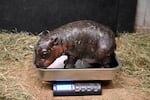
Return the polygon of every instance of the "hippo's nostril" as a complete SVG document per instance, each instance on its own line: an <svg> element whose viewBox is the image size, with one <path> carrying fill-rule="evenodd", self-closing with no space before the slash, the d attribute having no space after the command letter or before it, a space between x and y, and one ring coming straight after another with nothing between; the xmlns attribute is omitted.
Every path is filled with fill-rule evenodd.
<svg viewBox="0 0 150 100"><path fill-rule="evenodd" d="M35 64L36 67L39 68L40 68L40 65L39 64Z"/></svg>

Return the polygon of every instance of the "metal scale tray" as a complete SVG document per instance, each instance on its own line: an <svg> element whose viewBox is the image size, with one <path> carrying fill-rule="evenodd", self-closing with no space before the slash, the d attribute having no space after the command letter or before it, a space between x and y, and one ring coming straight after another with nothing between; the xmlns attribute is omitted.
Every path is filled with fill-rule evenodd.
<svg viewBox="0 0 150 100"><path fill-rule="evenodd" d="M113 80L115 77L116 72L121 68L121 64L117 56L115 56L114 59L116 64L114 65L117 65L111 68L92 68L76 69L43 69L37 68L37 71L38 69L40 79L44 81L73 81L94 80Z"/></svg>

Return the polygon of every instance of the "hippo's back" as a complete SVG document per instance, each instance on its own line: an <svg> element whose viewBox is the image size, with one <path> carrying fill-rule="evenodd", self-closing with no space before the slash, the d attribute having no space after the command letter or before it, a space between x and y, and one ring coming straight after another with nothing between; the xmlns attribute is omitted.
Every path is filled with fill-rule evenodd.
<svg viewBox="0 0 150 100"><path fill-rule="evenodd" d="M74 52L80 54L92 56L88 54L95 52L99 49L101 53L108 53L114 51L116 45L115 42L115 37L113 33L109 28L105 26L90 20L82 20L80 21L76 21L62 26L52 31L51 30L51 35L55 35L59 38L63 40L63 42L70 46L72 50L77 50L72 52ZM106 51L108 52L103 52ZM95 56L94 54L93 56Z"/></svg>
<svg viewBox="0 0 150 100"><path fill-rule="evenodd" d="M99 35L100 31L102 33L108 33L112 34L112 31L110 29L103 25L93 21L89 20L80 20L82 21L77 21L66 24L60 27L55 29L56 30L51 31L51 34L66 34L64 33L69 34L76 32L77 35L77 33L76 31L80 31L78 33L80 33L81 32L85 32L90 33L91 31L95 32L94 31L98 32Z"/></svg>

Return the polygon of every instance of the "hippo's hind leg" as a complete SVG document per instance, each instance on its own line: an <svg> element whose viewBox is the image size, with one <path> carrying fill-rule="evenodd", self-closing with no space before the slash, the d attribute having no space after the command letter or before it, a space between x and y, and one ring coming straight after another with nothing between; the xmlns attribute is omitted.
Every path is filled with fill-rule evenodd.
<svg viewBox="0 0 150 100"><path fill-rule="evenodd" d="M115 55L114 51L113 53L108 56L106 56L102 58L99 59L99 61L100 67L105 68L111 68L112 67L112 63L114 59L113 59Z"/></svg>
<svg viewBox="0 0 150 100"><path fill-rule="evenodd" d="M75 68L75 64L77 60L77 57L71 56L70 57L69 55L68 60L65 61L65 68L67 69L71 68Z"/></svg>
<svg viewBox="0 0 150 100"><path fill-rule="evenodd" d="M103 59L102 63L102 67L106 68L110 68L111 67L110 62L111 64L111 57L109 56L107 57L104 59Z"/></svg>

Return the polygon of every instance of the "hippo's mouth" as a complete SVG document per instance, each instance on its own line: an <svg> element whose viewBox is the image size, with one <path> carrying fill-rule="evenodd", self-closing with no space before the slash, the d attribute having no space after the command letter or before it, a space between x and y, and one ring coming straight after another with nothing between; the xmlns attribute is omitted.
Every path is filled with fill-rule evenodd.
<svg viewBox="0 0 150 100"><path fill-rule="evenodd" d="M54 61L47 59L49 60L45 60L43 64L44 65L40 67L45 68L46 68L52 64L55 60Z"/></svg>

